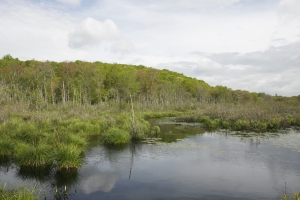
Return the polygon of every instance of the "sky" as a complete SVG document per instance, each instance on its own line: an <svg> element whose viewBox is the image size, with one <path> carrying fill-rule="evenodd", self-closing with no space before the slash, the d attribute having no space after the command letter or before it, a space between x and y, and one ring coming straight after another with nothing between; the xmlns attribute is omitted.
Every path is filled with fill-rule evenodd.
<svg viewBox="0 0 300 200"><path fill-rule="evenodd" d="M139 65L161 69L166 69L182 73L187 76L203 80L212 86L221 85L226 86L234 90L247 90L251 92L264 92L271 95L296 96L300 94L300 0L2 0L1 0L0 1L0 58L8 54L21 60L62 61L73 61L78 60Z"/></svg>

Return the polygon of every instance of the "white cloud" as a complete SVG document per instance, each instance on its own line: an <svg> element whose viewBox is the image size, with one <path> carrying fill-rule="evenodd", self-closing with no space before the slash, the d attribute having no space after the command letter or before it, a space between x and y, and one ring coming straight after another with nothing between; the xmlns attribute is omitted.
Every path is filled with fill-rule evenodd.
<svg viewBox="0 0 300 200"><path fill-rule="evenodd" d="M272 95L276 94L290 96L299 95L300 75L300 54L298 50L300 47L300 41L290 44L277 47L271 47L264 51L249 52L244 54L236 53L223 53L217 54L193 53L187 56L180 61L161 63L158 68L167 68L189 76L204 80L209 84L213 86L218 85L223 85L235 89L240 89L255 92L265 92Z"/></svg>
<svg viewBox="0 0 300 200"><path fill-rule="evenodd" d="M280 14L285 15L293 15L300 16L300 1L298 0L281 0L280 4L279 2L278 10Z"/></svg>
<svg viewBox="0 0 300 200"><path fill-rule="evenodd" d="M74 49L78 49L83 48L87 46L91 47L92 46L96 46L100 43L105 43L103 48L107 49L107 45L111 46L110 48L112 52L119 53L128 53L133 51L134 47L133 43L128 39L124 37L118 29L115 23L111 19L107 19L102 22L90 17L88 17L82 21L78 27L73 31L69 33L69 46Z"/></svg>
<svg viewBox="0 0 300 200"><path fill-rule="evenodd" d="M277 89L284 88L277 94L296 95L298 91L299 61L300 21L299 0L272 0L260 1L238 0L162 0L141 1L131 0L93 0L89 1L69 0L43 1L29 0L0 0L0 57L8 53L21 59L53 60L57 61L72 60L100 61L114 63L141 64L151 67L164 68L202 79L213 85L218 85L222 84L228 87L246 89L274 94ZM191 55L187 52L203 52L205 53ZM66 6L59 4L63 2Z"/></svg>
<svg viewBox="0 0 300 200"><path fill-rule="evenodd" d="M74 31L69 34L69 46L72 48L78 48L83 47L89 45L94 45L106 40L114 40L118 39L122 36L121 35L117 27L113 21L109 19L104 20L106 21L101 22L90 17L89 17L84 20L81 23Z"/></svg>
<svg viewBox="0 0 300 200"><path fill-rule="evenodd" d="M121 38L120 39L116 41L112 44L112 48L111 48L113 52L128 53L132 52L134 48L134 46L132 42L129 39Z"/></svg>
<svg viewBox="0 0 300 200"><path fill-rule="evenodd" d="M76 6L80 5L81 0L57 0L57 1L62 3L71 5Z"/></svg>

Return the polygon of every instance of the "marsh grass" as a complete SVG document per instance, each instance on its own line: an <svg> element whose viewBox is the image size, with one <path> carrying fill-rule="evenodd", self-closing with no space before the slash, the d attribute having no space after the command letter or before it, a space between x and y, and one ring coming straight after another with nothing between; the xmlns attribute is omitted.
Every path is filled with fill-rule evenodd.
<svg viewBox="0 0 300 200"><path fill-rule="evenodd" d="M128 131L123 130L118 128L110 128L107 132L103 133L102 138L103 143L106 144L110 145L125 144L130 142L131 138L131 137Z"/></svg>
<svg viewBox="0 0 300 200"><path fill-rule="evenodd" d="M51 154L52 147L46 144L41 144L37 145L37 146L24 143L18 143L15 148L15 152L14 157L16 162L19 166L28 167L38 167L51 165L53 162Z"/></svg>
<svg viewBox="0 0 300 200"><path fill-rule="evenodd" d="M12 140L11 142L11 139L7 137L1 137L0 140L0 157L8 157L13 155L13 150L14 144Z"/></svg>
<svg viewBox="0 0 300 200"><path fill-rule="evenodd" d="M69 171L70 170L74 170L80 168L82 163L83 155L83 151L79 149L78 148L78 147L72 144L69 145L67 144L59 146L57 149L56 148L53 155L53 159L55 159L56 164L56 168L59 170L65 170Z"/></svg>
<svg viewBox="0 0 300 200"><path fill-rule="evenodd" d="M86 136L77 135L73 134L69 134L67 138L66 139L66 143L69 145L73 145L77 147L81 150L84 151L88 144L87 141L88 140L84 137Z"/></svg>
<svg viewBox="0 0 300 200"><path fill-rule="evenodd" d="M14 188L12 189L6 188L6 185L2 185L4 186L0 186L0 199L3 200L36 200L40 199L38 192L37 192L36 188L31 189L24 187Z"/></svg>
<svg viewBox="0 0 300 200"><path fill-rule="evenodd" d="M176 111L146 111L144 112L143 113L143 117L146 119L156 118L171 117L176 117L180 116L184 114L184 112Z"/></svg>

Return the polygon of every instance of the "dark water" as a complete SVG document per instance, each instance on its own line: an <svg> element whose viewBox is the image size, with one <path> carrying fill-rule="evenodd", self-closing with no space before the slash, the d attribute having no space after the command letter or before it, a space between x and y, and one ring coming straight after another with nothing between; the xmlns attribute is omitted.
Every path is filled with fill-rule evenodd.
<svg viewBox="0 0 300 200"><path fill-rule="evenodd" d="M163 139L155 142L143 143L118 147L112 147L96 146L86 153L85 163L79 171L68 174L58 174L50 170L37 170L29 172L25 169L20 169L1 160L0 175L0 184L15 185L31 184L44 189L40 193L46 196L46 199L120 199L211 199L281 199L282 194L285 190L291 197L294 192L300 192L300 134L294 131L287 134L279 134L275 137L257 136L253 135L244 138L231 135L224 132L218 133L210 133L206 132L198 126L188 126L162 123L160 126L163 133L159 136Z"/></svg>

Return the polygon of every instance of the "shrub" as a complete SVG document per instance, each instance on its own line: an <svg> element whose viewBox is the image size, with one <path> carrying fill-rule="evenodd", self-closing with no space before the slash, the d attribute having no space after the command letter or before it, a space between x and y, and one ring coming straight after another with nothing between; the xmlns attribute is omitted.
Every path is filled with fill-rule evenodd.
<svg viewBox="0 0 300 200"><path fill-rule="evenodd" d="M250 123L248 121L244 120L237 120L236 122L235 120L234 126L234 130L245 130L249 129Z"/></svg>
<svg viewBox="0 0 300 200"><path fill-rule="evenodd" d="M142 139L145 135L145 134L149 132L150 126L149 122L141 118L138 118L135 123L136 128L136 132L135 139Z"/></svg>
<svg viewBox="0 0 300 200"><path fill-rule="evenodd" d="M159 126L155 126L152 128L151 135L159 136L157 135L161 132Z"/></svg>
<svg viewBox="0 0 300 200"><path fill-rule="evenodd" d="M267 129L267 123L259 121L255 121L253 124L253 127L254 131L259 132L265 132Z"/></svg>
<svg viewBox="0 0 300 200"><path fill-rule="evenodd" d="M209 116L204 115L205 116L201 116L199 119L200 122L206 127L210 126L212 120L211 119Z"/></svg>
<svg viewBox="0 0 300 200"><path fill-rule="evenodd" d="M232 127L231 126L230 122L229 122L225 120L221 120L220 123L220 127L224 129L228 129Z"/></svg>
<svg viewBox="0 0 300 200"><path fill-rule="evenodd" d="M267 126L268 129L273 130L278 130L280 127L280 119L276 118L273 118L269 120Z"/></svg>

